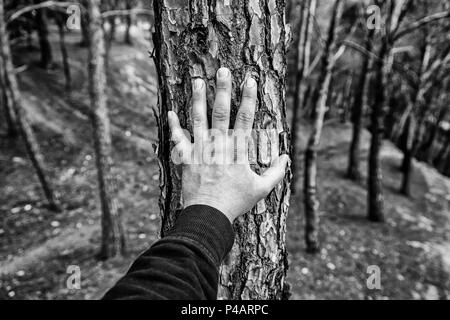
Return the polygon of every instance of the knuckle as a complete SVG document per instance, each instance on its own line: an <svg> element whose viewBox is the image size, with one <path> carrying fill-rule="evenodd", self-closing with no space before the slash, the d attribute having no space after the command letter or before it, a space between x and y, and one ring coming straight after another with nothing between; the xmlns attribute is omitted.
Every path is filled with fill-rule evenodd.
<svg viewBox="0 0 450 320"><path fill-rule="evenodd" d="M203 124L203 120L201 115L197 113L194 113L192 117L192 120L193 126L197 127L202 125Z"/></svg>
<svg viewBox="0 0 450 320"><path fill-rule="evenodd" d="M242 94L242 97L248 99L255 100L256 98L256 92L252 90L244 90Z"/></svg>
<svg viewBox="0 0 450 320"><path fill-rule="evenodd" d="M225 80L219 80L221 81L217 81L216 88L219 90L223 90L228 91L230 89L230 85L229 81Z"/></svg>
<svg viewBox="0 0 450 320"><path fill-rule="evenodd" d="M244 123L248 124L252 122L253 120L253 115L249 112L239 112L237 116L237 120Z"/></svg>
<svg viewBox="0 0 450 320"><path fill-rule="evenodd" d="M228 113L227 109L223 106L219 106L215 108L214 107L213 114L213 118L219 121L226 121L228 118Z"/></svg>

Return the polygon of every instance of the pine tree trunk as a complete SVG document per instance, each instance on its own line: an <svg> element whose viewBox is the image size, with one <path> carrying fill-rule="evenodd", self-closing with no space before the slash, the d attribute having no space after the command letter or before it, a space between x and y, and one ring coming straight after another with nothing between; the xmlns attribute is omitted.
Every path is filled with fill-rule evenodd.
<svg viewBox="0 0 450 320"><path fill-rule="evenodd" d="M305 218L305 239L307 251L313 253L318 251L319 247L318 234L319 214L319 201L317 198L317 151L320 141L324 118L326 110L326 106L331 80L333 70L335 62L333 58L336 45L336 34L342 12L343 4L343 0L336 0L334 5L327 38L322 55L322 65L318 80L319 90L319 94L316 99L313 99L314 113L312 132L309 138L305 155L305 169L304 192Z"/></svg>
<svg viewBox="0 0 450 320"><path fill-rule="evenodd" d="M358 180L361 178L360 163L361 141L361 136L363 128L364 104L365 100L364 97L367 92L365 89L367 88L366 83L369 76L369 70L370 58L368 55L364 54L357 85L356 86L352 110L352 114L353 130L349 156L349 164L347 174L350 179L354 180ZM374 34L374 29L368 31L365 41L365 50L368 52L372 52L372 45Z"/></svg>
<svg viewBox="0 0 450 320"><path fill-rule="evenodd" d="M47 9L41 9L36 11L36 24L39 41L40 46L41 58L40 63L41 67L47 69L52 65L53 61L52 49L49 40L48 35L49 37L48 24ZM35 0L35 3L39 3L42 1Z"/></svg>
<svg viewBox="0 0 450 320"><path fill-rule="evenodd" d="M190 128L191 123L190 112L191 78L202 78L207 82L209 107L214 97L216 70L222 66L230 68L234 78L234 92L232 96L232 114L234 118L239 105L240 85L249 72L259 81L259 97L255 127L263 129L275 129L280 133L282 149L289 150L289 144L286 133L288 129L285 112L286 34L284 20L285 1L274 0L256 1L251 0L217 1L211 7L206 0L171 1L170 7L166 2L154 1L156 65L159 73L160 90L158 120L159 132L158 156L161 169L161 193L160 204L162 215L162 237L173 225L179 212L183 207L179 169L170 161L170 136L167 120L168 109L177 112L184 128ZM278 187L250 213L239 219L235 224L236 238L232 252L221 268L219 283L219 299L281 299L286 297L286 283L287 259L285 242L287 213L290 194L290 174ZM258 172L269 164L260 159L254 168Z"/></svg>
<svg viewBox="0 0 450 320"><path fill-rule="evenodd" d="M125 239L124 232L121 220L121 207L118 201L118 187L116 178L113 169L112 148L109 117L108 116L107 101L105 88L106 82L104 59L105 52L104 35L102 25L102 20L100 10L100 0L90 0L88 5L89 55L89 90L91 102L92 112L91 118L92 122L94 143L101 207L102 241L101 245L100 258L105 259L124 253L125 247Z"/></svg>
<svg viewBox="0 0 450 320"><path fill-rule="evenodd" d="M59 35L61 53L62 57L62 61L65 79L65 88L67 92L71 92L71 73L68 54L65 37L65 32L64 27L65 29L64 19L62 16L58 16L56 19Z"/></svg>
<svg viewBox="0 0 450 320"><path fill-rule="evenodd" d="M51 210L58 211L59 209L58 203L46 175L46 171L43 158L31 127L28 121L23 107L22 100L12 60L9 41L4 18L4 1L0 0L0 60L2 73L1 75L3 84L12 107L18 128L23 138L25 144L26 150L35 170Z"/></svg>

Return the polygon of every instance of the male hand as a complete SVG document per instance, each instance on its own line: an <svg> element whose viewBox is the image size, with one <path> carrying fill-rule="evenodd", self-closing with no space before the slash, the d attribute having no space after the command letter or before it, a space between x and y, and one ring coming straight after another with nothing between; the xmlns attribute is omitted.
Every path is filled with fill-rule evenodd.
<svg viewBox="0 0 450 320"><path fill-rule="evenodd" d="M194 139L193 145L183 132L178 118L175 112L169 111L168 117L173 140L175 144L174 150L183 164L182 185L182 191L185 206L198 205L207 205L215 208L227 216L231 223L239 216L249 211L260 200L266 197L284 177L289 158L286 154L273 161L271 167L260 176L252 171L248 159L248 140L236 145L236 140L233 134L249 139L252 131L257 97L257 82L252 78L248 78L243 87L241 105L237 115L234 127L235 132L229 130L232 83L231 72L226 68L220 68L217 73L217 90L212 115L212 130L208 130L206 87L204 80L198 79L193 80L193 92L192 101L193 105L192 116Z"/></svg>

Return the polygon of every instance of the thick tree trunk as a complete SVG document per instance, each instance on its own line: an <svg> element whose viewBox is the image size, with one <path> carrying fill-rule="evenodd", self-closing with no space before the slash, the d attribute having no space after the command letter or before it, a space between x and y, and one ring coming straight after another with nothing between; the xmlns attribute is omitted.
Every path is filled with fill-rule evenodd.
<svg viewBox="0 0 450 320"><path fill-rule="evenodd" d="M18 128L23 138L25 144L26 150L35 170L45 195L49 204L49 209L57 211L59 208L55 195L46 176L46 171L43 158L31 127L27 120L25 112L23 108L21 96L12 60L8 36L4 19L4 1L0 0L0 57L2 84L4 84L4 88L7 92L7 96L10 100Z"/></svg>
<svg viewBox="0 0 450 320"><path fill-rule="evenodd" d="M106 259L125 252L125 239L124 232L121 220L121 207L118 201L118 187L116 178L113 170L112 147L106 95L105 89L106 81L104 58L105 53L104 38L100 8L100 0L90 0L88 6L89 54L89 89L92 111L91 117L92 121L94 143L102 214L101 218L102 230L102 239L100 255L100 259Z"/></svg>
<svg viewBox="0 0 450 320"><path fill-rule="evenodd" d="M49 36L48 24L47 9L41 9L36 11L36 24L39 41L40 46L41 58L40 63L41 67L47 69L52 65L53 61L52 49L50 43L48 36ZM38 0L34 0L36 4L43 1Z"/></svg>
<svg viewBox="0 0 450 320"><path fill-rule="evenodd" d="M368 220L375 222L384 222L384 200L382 186L381 152L384 130L383 124L384 116L383 108L385 103L385 91L384 86L385 68L384 61L388 52L388 44L384 38L378 56L379 57L374 64L375 70L375 75L373 81L372 87L374 91L374 97L371 109L371 142L369 154L368 177Z"/></svg>
<svg viewBox="0 0 450 320"><path fill-rule="evenodd" d="M353 129L349 157L349 164L347 172L348 177L353 180L357 180L361 178L360 163L361 141L361 136L363 128L363 120L365 105L365 96L367 93L366 89L367 89L366 83L369 76L369 69L370 59L369 55L365 54L364 53L360 72L357 85L356 86L352 108L352 115ZM368 53L372 51L372 45L374 34L374 30L369 30L365 40L365 49Z"/></svg>
<svg viewBox="0 0 450 320"><path fill-rule="evenodd" d="M68 54L65 38L65 22L63 16L57 16L56 20L58 29L59 35L60 48L62 57L62 63L64 72L65 80L65 88L67 92L71 91L71 73Z"/></svg>
<svg viewBox="0 0 450 320"><path fill-rule="evenodd" d="M159 73L160 91L158 119L159 131L158 157L161 169L161 189L162 235L170 230L182 208L180 170L170 160L170 134L167 121L168 109L177 112L184 128L191 128L190 106L191 78L202 78L207 82L209 107L214 97L216 70L222 66L230 68L234 78L234 92L232 96L232 114L235 115L239 105L240 85L247 74L251 73L259 82L259 97L255 127L262 129L274 129L280 134L282 149L289 150L285 109L286 35L284 19L285 1L275 0L256 1L250 0L218 1L212 6L205 0L179 0L170 2L154 1L155 17L155 33L156 65ZM286 222L290 193L290 174L283 181L265 200L263 200L248 214L238 220L235 225L236 235L235 245L229 257L221 268L220 274L219 299L281 299L286 297L286 284L287 258L285 242ZM259 156L258 164L254 167L257 172L270 165Z"/></svg>
<svg viewBox="0 0 450 320"><path fill-rule="evenodd" d="M295 83L293 109L293 113L291 125L292 135L292 151L293 159L292 164L293 180L291 186L292 193L296 193L296 185L298 180L297 165L299 161L297 157L297 144L299 132L299 114L304 101L300 99L304 97L305 87L305 83L304 85L306 71L309 66L309 58L311 42L311 29L310 27L313 22L315 11L317 5L316 0L309 0L301 2L301 20L299 34L300 32L297 54L297 66Z"/></svg>
<svg viewBox="0 0 450 320"><path fill-rule="evenodd" d="M314 115L312 132L309 138L305 155L304 201L305 209L305 238L307 251L312 253L317 252L319 247L318 234L318 219L319 201L317 198L317 149L319 145L326 108L327 99L333 70L335 62L333 58L335 51L337 30L342 12L343 4L343 0L336 0L333 10L329 28L328 35L322 55L322 65L318 80L319 90L319 96L311 101L314 108Z"/></svg>

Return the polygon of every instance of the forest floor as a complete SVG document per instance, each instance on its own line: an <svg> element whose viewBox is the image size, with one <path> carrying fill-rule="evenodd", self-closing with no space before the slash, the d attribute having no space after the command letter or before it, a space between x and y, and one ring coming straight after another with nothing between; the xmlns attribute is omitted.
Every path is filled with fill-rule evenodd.
<svg viewBox="0 0 450 320"><path fill-rule="evenodd" d="M158 135L152 109L156 102L156 82L154 66L147 53L149 47L141 41L132 47L116 43L112 51L108 90L113 128L114 158L121 191L119 199L123 205L128 241L128 256L103 262L97 259L100 239L100 219L90 124L84 111L89 105L86 82L86 50L78 46L79 38L75 35L68 37L74 83L71 95L64 92L64 80L59 66L45 72L32 63L20 73L20 81L25 103L51 174L55 188L60 195L64 211L57 213L48 210L20 139L6 139L4 126L0 131L0 298L23 299L98 299L126 271L133 259L157 239L159 228L159 169L152 147ZM329 122L325 127L319 157L319 193L321 202L320 253L313 255L305 253L303 237L303 211L301 194L292 198L288 227L289 280L293 299L450 299L450 181L425 164L415 163L412 197L406 198L397 193L401 175L399 169L401 153L387 141L383 150L384 188L386 203L386 224L369 223L365 218L366 191L363 182L355 183L344 178L351 129L348 124ZM367 266L379 266L381 273L381 290L367 289ZM81 290L69 290L66 285L69 266L78 266L81 271ZM23 49L27 54L18 65L38 59L39 51ZM366 132L363 145L368 145L369 136ZM55 61L60 61L59 53L55 49ZM366 160L367 148L360 156ZM51 39L57 49L57 39Z"/></svg>

